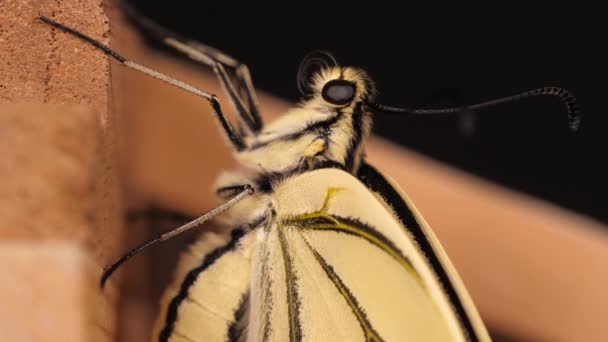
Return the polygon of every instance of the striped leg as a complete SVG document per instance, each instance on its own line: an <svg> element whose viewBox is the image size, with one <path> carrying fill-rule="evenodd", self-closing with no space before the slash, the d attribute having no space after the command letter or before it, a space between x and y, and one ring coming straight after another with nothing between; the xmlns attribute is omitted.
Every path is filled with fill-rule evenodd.
<svg viewBox="0 0 608 342"><path fill-rule="evenodd" d="M130 223L138 223L143 221L153 226L162 224L163 226L176 227L180 226L195 219L195 217L181 213L176 211L163 208L153 207L148 207L140 209L128 210L126 219Z"/></svg>
<svg viewBox="0 0 608 342"><path fill-rule="evenodd" d="M248 133L257 134L264 126L259 111L259 106L249 70L246 65L219 50L199 42L184 38L144 16L136 9L123 0L122 6L131 18L148 33L152 34L158 40L184 54L195 61L211 67L221 83L225 92L238 115L241 123L243 123ZM236 77L237 90L234 86L230 77ZM226 69L230 70L230 75Z"/></svg>
<svg viewBox="0 0 608 342"><path fill-rule="evenodd" d="M77 37L101 50L106 54L119 62L126 67L133 69L194 94L207 100L211 104L216 116L229 140L237 151L241 151L246 147L242 136L238 135L235 130L222 112L221 106L216 96L196 88L188 84L134 62L125 58L115 51L95 40L73 29L44 16L40 16L38 19L52 26L72 35Z"/></svg>

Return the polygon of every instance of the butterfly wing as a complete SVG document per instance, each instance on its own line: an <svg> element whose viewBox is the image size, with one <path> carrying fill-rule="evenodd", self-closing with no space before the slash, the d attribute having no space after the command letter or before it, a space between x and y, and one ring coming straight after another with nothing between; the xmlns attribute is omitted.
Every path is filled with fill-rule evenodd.
<svg viewBox="0 0 608 342"><path fill-rule="evenodd" d="M394 213L396 217L416 241L421 251L427 259L448 297L464 329L472 341L488 341L490 337L484 324L470 296L457 272L433 231L410 199L393 180L377 171L374 167L364 162L359 169L358 178Z"/></svg>
<svg viewBox="0 0 608 342"><path fill-rule="evenodd" d="M347 173L336 169L322 169L289 178L273 190L273 215L262 226L247 232L236 230L229 237L206 232L182 259L175 284L166 291L158 327L159 341L444 341L488 341L489 337L481 320L461 281L435 236L408 199L389 181L370 167L358 179Z"/></svg>
<svg viewBox="0 0 608 342"><path fill-rule="evenodd" d="M433 267L413 236L386 202L357 179L345 172L334 169L322 169L290 178L275 189L274 200L276 214L254 253L253 261L250 316L248 341L454 341L483 340L485 330L469 332L463 325L462 320ZM466 305L472 305L463 287L457 287L458 298L467 297ZM436 240L433 248L442 251ZM467 314L477 314L473 307ZM458 275L450 270L450 278Z"/></svg>
<svg viewBox="0 0 608 342"><path fill-rule="evenodd" d="M246 328L241 324L246 320L245 314L249 295L251 254L255 241L253 232L246 233L236 228L231 234L221 235L211 232L204 233L182 256L176 272L174 283L164 292L160 311L153 336L153 341L168 342L237 341Z"/></svg>

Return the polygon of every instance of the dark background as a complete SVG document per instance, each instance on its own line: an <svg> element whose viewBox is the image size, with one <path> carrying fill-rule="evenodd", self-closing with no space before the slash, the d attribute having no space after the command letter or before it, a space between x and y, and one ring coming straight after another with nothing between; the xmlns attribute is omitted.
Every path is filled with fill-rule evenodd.
<svg viewBox="0 0 608 342"><path fill-rule="evenodd" d="M297 100L296 71L303 56L311 50L322 49L332 51L342 64L354 65L366 69L375 81L380 92L378 102L398 106L437 105L460 105L455 98L440 94L460 94L466 103L475 103L547 85L561 86L570 90L576 95L584 116L580 131L574 134L568 129L565 106L555 97L536 98L477 112L475 131L465 135L456 116L415 117L379 115L375 116L375 132L405 146L499 183L608 222L608 212L603 196L608 191L606 155L608 121L604 109L607 55L604 51L607 31L599 9L571 2L514 2L463 4L423 4L418 1L396 4L374 0L363 5L353 2L334 8L316 4L288 3L289 7L263 6L243 6L237 3L166 2L132 1L142 12L175 31L218 48L248 64L257 87L290 100Z"/></svg>

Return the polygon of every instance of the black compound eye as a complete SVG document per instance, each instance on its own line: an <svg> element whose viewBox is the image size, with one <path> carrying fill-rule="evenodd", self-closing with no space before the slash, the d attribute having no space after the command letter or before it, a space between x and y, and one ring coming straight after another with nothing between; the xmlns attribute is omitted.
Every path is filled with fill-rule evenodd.
<svg viewBox="0 0 608 342"><path fill-rule="evenodd" d="M344 80L331 80L325 84L322 90L322 96L325 101L334 105L345 105L351 102L354 97L355 93L355 84L351 82Z"/></svg>

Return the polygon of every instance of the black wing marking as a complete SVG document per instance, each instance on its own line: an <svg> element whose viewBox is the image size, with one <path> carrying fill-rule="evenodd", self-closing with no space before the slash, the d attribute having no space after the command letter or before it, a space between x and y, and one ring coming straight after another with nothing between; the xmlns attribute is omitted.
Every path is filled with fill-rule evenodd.
<svg viewBox="0 0 608 342"><path fill-rule="evenodd" d="M366 342L383 342L383 340L370 322L364 311L360 306L357 299L352 293L352 292L335 271L333 267L325 260L317 250L313 248L307 240L302 236L306 245L322 268L326 275L334 285L336 289L343 297L358 321L364 334Z"/></svg>
<svg viewBox="0 0 608 342"><path fill-rule="evenodd" d="M395 212L402 225L413 235L415 240L437 276L448 296L459 318L460 323L471 341L479 341L479 338L459 297L449 277L431 244L424 233L417 218L405 202L399 193L386 179L379 171L364 161L361 165L357 174L357 178L371 190L376 193L378 193Z"/></svg>
<svg viewBox="0 0 608 342"><path fill-rule="evenodd" d="M159 342L168 342L169 339L174 332L175 324L178 318L178 311L180 306L188 296L190 289L195 282L203 275L205 271L225 254L235 249L239 240L245 235L245 231L241 229L234 229L231 233L231 239L224 245L216 248L205 256L201 264L189 271L181 285L180 289L175 297L171 301L168 308L165 324L159 335Z"/></svg>
<svg viewBox="0 0 608 342"><path fill-rule="evenodd" d="M379 194L394 211L402 224L414 237L418 245L434 271L447 294L449 299L459 318L459 320L470 341L479 341L479 337L476 332L458 295L448 275L440 261L415 216L398 192L375 168L364 161L358 171L357 178L365 184L372 191Z"/></svg>
<svg viewBox="0 0 608 342"><path fill-rule="evenodd" d="M234 318L228 329L228 342L235 342L244 341L247 335L247 330L249 318L248 315L249 311L249 307L250 291L246 291L243 295L240 302L238 309L234 312Z"/></svg>

